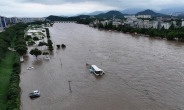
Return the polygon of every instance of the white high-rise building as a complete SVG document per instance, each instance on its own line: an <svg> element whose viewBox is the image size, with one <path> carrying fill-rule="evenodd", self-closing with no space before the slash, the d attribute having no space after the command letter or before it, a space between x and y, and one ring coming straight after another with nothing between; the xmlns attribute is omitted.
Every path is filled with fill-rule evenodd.
<svg viewBox="0 0 184 110"><path fill-rule="evenodd" d="M182 19L182 23L181 25L183 28L184 25L184 21Z"/></svg>
<svg viewBox="0 0 184 110"><path fill-rule="evenodd" d="M164 27L164 29L170 29L168 28L172 25L169 23L161 23L161 27Z"/></svg>
<svg viewBox="0 0 184 110"><path fill-rule="evenodd" d="M18 18L16 17L12 17L11 19L12 23L15 23L13 24L18 23Z"/></svg>

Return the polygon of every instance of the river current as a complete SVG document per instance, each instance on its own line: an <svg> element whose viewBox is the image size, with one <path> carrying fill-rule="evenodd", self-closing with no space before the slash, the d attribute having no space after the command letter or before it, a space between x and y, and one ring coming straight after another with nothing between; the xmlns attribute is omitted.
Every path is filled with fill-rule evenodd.
<svg viewBox="0 0 184 110"><path fill-rule="evenodd" d="M49 27L50 32L54 47L54 51L49 56L51 60L45 59L47 57L42 55L37 58L29 54L30 49L37 47L41 50L46 51L46 47L39 47L36 45L28 47L28 53L24 57L25 61L21 65L20 83L21 93L21 109L24 110L183 110L184 108L184 43L174 41L170 41L147 37L140 35L132 35L119 32L100 30L84 25L72 23L55 23L53 27ZM103 76L96 76L92 73L89 72L89 65L94 64L106 72ZM39 90L41 93L41 97L33 99L29 99L29 93L34 90ZM57 49L56 44L66 44L66 49ZM26 69L31 66L35 67L31 71ZM69 80L70 81L71 92L69 89Z"/></svg>

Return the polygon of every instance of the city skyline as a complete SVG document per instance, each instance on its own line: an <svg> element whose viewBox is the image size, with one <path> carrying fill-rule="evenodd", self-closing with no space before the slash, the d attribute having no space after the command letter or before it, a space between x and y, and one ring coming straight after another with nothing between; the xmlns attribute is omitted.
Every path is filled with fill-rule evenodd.
<svg viewBox="0 0 184 110"><path fill-rule="evenodd" d="M177 2L173 0L166 0L168 1L160 0L66 0L39 0L9 0L7 1L0 2L0 14L1 16L12 17L16 16L17 17L46 17L50 15L56 15L71 16L76 15L82 13L90 13L96 11L119 10L124 10L128 8L139 8L159 10L167 8L176 7L181 7L184 5L184 1Z"/></svg>

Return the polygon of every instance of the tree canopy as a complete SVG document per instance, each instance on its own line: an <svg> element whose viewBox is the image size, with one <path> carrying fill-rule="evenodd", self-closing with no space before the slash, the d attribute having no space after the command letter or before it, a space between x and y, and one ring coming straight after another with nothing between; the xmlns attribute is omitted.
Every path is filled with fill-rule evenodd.
<svg viewBox="0 0 184 110"><path fill-rule="evenodd" d="M48 54L49 56L49 52L43 52L42 55L45 55L47 57Z"/></svg>
<svg viewBox="0 0 184 110"><path fill-rule="evenodd" d="M37 37L33 37L34 42L35 41L38 41L40 39Z"/></svg>
<svg viewBox="0 0 184 110"><path fill-rule="evenodd" d="M35 56L37 59L37 55L38 56L42 54L41 50L40 50L36 48L35 49L31 49L30 54Z"/></svg>

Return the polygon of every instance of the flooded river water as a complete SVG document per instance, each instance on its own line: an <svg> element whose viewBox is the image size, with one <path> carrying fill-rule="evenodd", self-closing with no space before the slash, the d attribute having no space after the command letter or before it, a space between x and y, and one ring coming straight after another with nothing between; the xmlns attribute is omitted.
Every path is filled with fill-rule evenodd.
<svg viewBox="0 0 184 110"><path fill-rule="evenodd" d="M184 108L184 43L173 41L169 41L137 35L132 35L95 29L87 26L73 23L55 23L54 26L49 28L52 40L54 44L54 52L49 56L51 60L44 59L46 56L38 56L38 59L28 54L24 56L25 61L22 65L22 70L20 75L21 79L20 83L21 91L21 109L24 110L183 110ZM89 72L89 64L94 64L104 70L106 73L102 76L96 76ZM34 90L39 90L41 93L41 97L34 99L30 99L28 94ZM65 44L67 49L56 49L56 44ZM25 69L30 66L34 66L34 69L30 70ZM29 50L36 47L38 46L30 46ZM71 90L69 90L69 82L70 80ZM42 47L44 50L46 47Z"/></svg>

